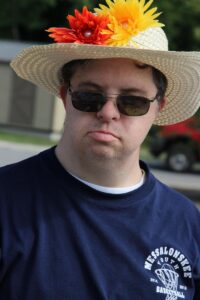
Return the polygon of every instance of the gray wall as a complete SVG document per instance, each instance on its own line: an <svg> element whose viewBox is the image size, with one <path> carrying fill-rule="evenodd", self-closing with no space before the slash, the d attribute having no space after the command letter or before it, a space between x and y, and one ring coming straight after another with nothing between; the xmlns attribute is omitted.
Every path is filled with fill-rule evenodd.
<svg viewBox="0 0 200 300"><path fill-rule="evenodd" d="M62 125L64 121L64 109L60 100L56 99L55 97L44 90L35 86L32 84L18 77L12 70L9 65L9 62L4 62L0 61L0 125L24 128L43 131L50 132L54 132L59 133L62 129Z"/></svg>

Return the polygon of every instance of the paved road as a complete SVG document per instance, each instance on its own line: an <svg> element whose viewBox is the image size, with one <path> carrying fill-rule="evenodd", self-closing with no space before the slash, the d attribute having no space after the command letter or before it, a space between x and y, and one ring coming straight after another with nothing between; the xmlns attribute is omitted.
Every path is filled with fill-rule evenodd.
<svg viewBox="0 0 200 300"><path fill-rule="evenodd" d="M193 200L197 201L196 204L200 207L200 173L188 174L179 174L165 171L165 170L153 168L152 170L155 176L168 185L181 191ZM21 159L27 158L40 152L47 148L47 147L29 145L17 144L6 142L0 141L0 166L1 166L18 161L23 160Z"/></svg>

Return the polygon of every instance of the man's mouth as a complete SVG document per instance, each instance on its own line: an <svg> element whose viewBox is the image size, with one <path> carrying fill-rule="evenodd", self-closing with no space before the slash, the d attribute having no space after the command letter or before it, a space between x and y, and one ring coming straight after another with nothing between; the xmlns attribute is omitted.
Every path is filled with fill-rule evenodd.
<svg viewBox="0 0 200 300"><path fill-rule="evenodd" d="M88 132L88 136L97 141L104 142L108 142L117 141L115 140L119 139L113 132L104 130L94 130L96 131L92 131Z"/></svg>

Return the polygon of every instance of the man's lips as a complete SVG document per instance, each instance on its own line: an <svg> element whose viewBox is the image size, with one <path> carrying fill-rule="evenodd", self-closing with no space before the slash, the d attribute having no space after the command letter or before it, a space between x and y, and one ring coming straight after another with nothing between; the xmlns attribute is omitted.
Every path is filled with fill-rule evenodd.
<svg viewBox="0 0 200 300"><path fill-rule="evenodd" d="M119 137L112 132L103 130L94 130L96 131L92 131L88 132L88 135L92 138L97 141L105 142L109 142L119 139Z"/></svg>

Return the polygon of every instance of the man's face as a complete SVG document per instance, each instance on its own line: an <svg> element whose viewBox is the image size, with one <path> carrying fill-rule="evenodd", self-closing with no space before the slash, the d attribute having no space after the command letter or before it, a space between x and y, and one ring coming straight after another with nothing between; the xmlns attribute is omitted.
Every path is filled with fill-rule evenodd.
<svg viewBox="0 0 200 300"><path fill-rule="evenodd" d="M116 105L116 96L108 97L106 103L99 112L83 112L74 108L71 102L71 97L68 92L66 96L62 95L67 114L64 134L65 144L69 151L81 160L85 160L89 162L116 161L116 160L125 161L133 160L138 158L140 146L147 134L159 110L159 106L157 101L151 103L148 113L142 116L127 116L120 113ZM152 100L158 92L153 80L151 67L142 68L142 64L129 59L102 59L100 60L92 60L78 68L72 77L70 82L72 91L81 91L100 92L109 95L123 94L144 96Z"/></svg>

